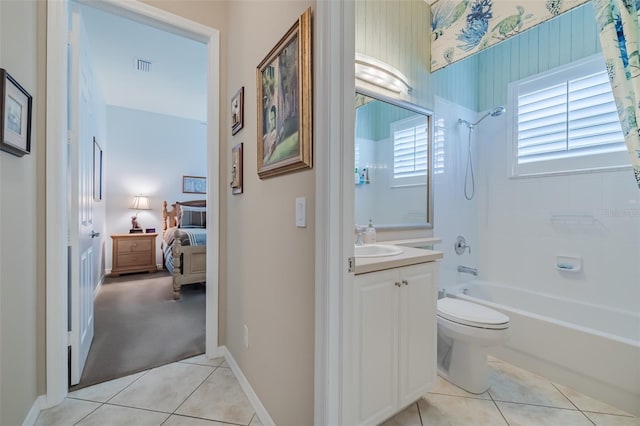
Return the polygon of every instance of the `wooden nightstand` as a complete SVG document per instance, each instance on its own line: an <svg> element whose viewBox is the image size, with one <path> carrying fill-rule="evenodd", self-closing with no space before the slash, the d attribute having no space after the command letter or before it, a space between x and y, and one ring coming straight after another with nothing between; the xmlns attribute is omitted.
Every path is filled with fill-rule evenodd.
<svg viewBox="0 0 640 426"><path fill-rule="evenodd" d="M115 234L111 235L113 248L112 253L112 267L111 276L118 276L123 273L146 272L153 272L157 271L156 260L156 241L157 233L136 233L134 234Z"/></svg>

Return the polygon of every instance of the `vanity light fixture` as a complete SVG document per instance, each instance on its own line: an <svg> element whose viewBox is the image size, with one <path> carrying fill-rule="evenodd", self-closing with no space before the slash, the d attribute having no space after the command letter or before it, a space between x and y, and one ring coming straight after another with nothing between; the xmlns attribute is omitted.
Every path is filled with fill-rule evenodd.
<svg viewBox="0 0 640 426"><path fill-rule="evenodd" d="M396 68L384 62L372 57L360 53L356 53L355 60L355 75L357 79L400 94L404 91L410 92L412 89L406 76Z"/></svg>

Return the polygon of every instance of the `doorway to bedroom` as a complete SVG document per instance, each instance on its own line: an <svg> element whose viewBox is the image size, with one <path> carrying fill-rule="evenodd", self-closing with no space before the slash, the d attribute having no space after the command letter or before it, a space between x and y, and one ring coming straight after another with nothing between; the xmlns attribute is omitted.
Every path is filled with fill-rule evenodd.
<svg viewBox="0 0 640 426"><path fill-rule="evenodd" d="M196 204L195 210L206 219L207 141L207 97L208 45L85 4L70 2L72 35L70 70L70 122L77 121L88 137L78 142L81 147L77 160L71 155L69 192L79 201L70 203L70 231L76 229L74 209L91 209L91 214L81 218L91 230L91 272L77 272L88 282L76 288L81 297L74 298L74 289L71 285L70 310L72 319L76 311L81 320L78 347L71 350L70 391L205 353L206 290L206 245L206 221L186 224L199 238L181 234L178 240L184 248L175 249L174 233L179 224L166 212L187 211L191 206L181 208L174 203ZM199 274L184 276L184 265L191 261L201 263ZM90 191L83 183L83 170L92 169ZM82 157L82 143L88 144L92 155ZM92 326L93 338L85 330ZM71 249L71 265L76 260Z"/></svg>

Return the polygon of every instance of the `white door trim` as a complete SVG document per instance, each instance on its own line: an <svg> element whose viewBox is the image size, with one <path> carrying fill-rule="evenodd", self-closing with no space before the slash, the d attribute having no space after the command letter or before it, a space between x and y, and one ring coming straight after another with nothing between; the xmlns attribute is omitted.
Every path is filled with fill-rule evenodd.
<svg viewBox="0 0 640 426"><path fill-rule="evenodd" d="M68 343L67 332L68 293L67 284L67 213L66 201L67 143L67 70L68 0L47 0L47 58L46 179L46 275L47 279L46 288L46 400L43 408L51 407L60 403L67 394L67 347ZM207 107L208 124L207 129L207 164L208 182L207 199L210 215L214 217L207 230L207 240L217 242L207 247L206 340L206 354L213 355L218 352L218 290L219 192L219 171L220 55L220 32L214 29L137 1L127 0L105 0L101 2L90 2L82 0L93 7L99 6L104 10L207 44L209 60Z"/></svg>
<svg viewBox="0 0 640 426"><path fill-rule="evenodd" d="M355 83L354 69L355 47L355 6L353 1L343 0L326 2L320 1L316 3L316 41L314 62L320 65L321 69L316 69L316 75L323 75L322 79L316 79L315 93L326 94L318 97L315 121L315 141L322 141L324 149L316 149L316 226L315 357L314 388L315 400L314 425L333 425L342 424L343 374L342 369L343 343L343 288L351 288L353 277L348 271L347 257L353 256L354 189L353 182L354 144L354 105Z"/></svg>

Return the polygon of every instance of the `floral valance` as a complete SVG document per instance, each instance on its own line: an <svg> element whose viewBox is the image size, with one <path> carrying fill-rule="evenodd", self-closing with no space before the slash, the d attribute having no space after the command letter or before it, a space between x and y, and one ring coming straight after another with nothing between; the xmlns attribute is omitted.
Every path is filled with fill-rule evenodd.
<svg viewBox="0 0 640 426"><path fill-rule="evenodd" d="M505 40L536 25L546 21L589 1L587 0L440 0L431 5L432 28L431 57L431 68L432 72Z"/></svg>

